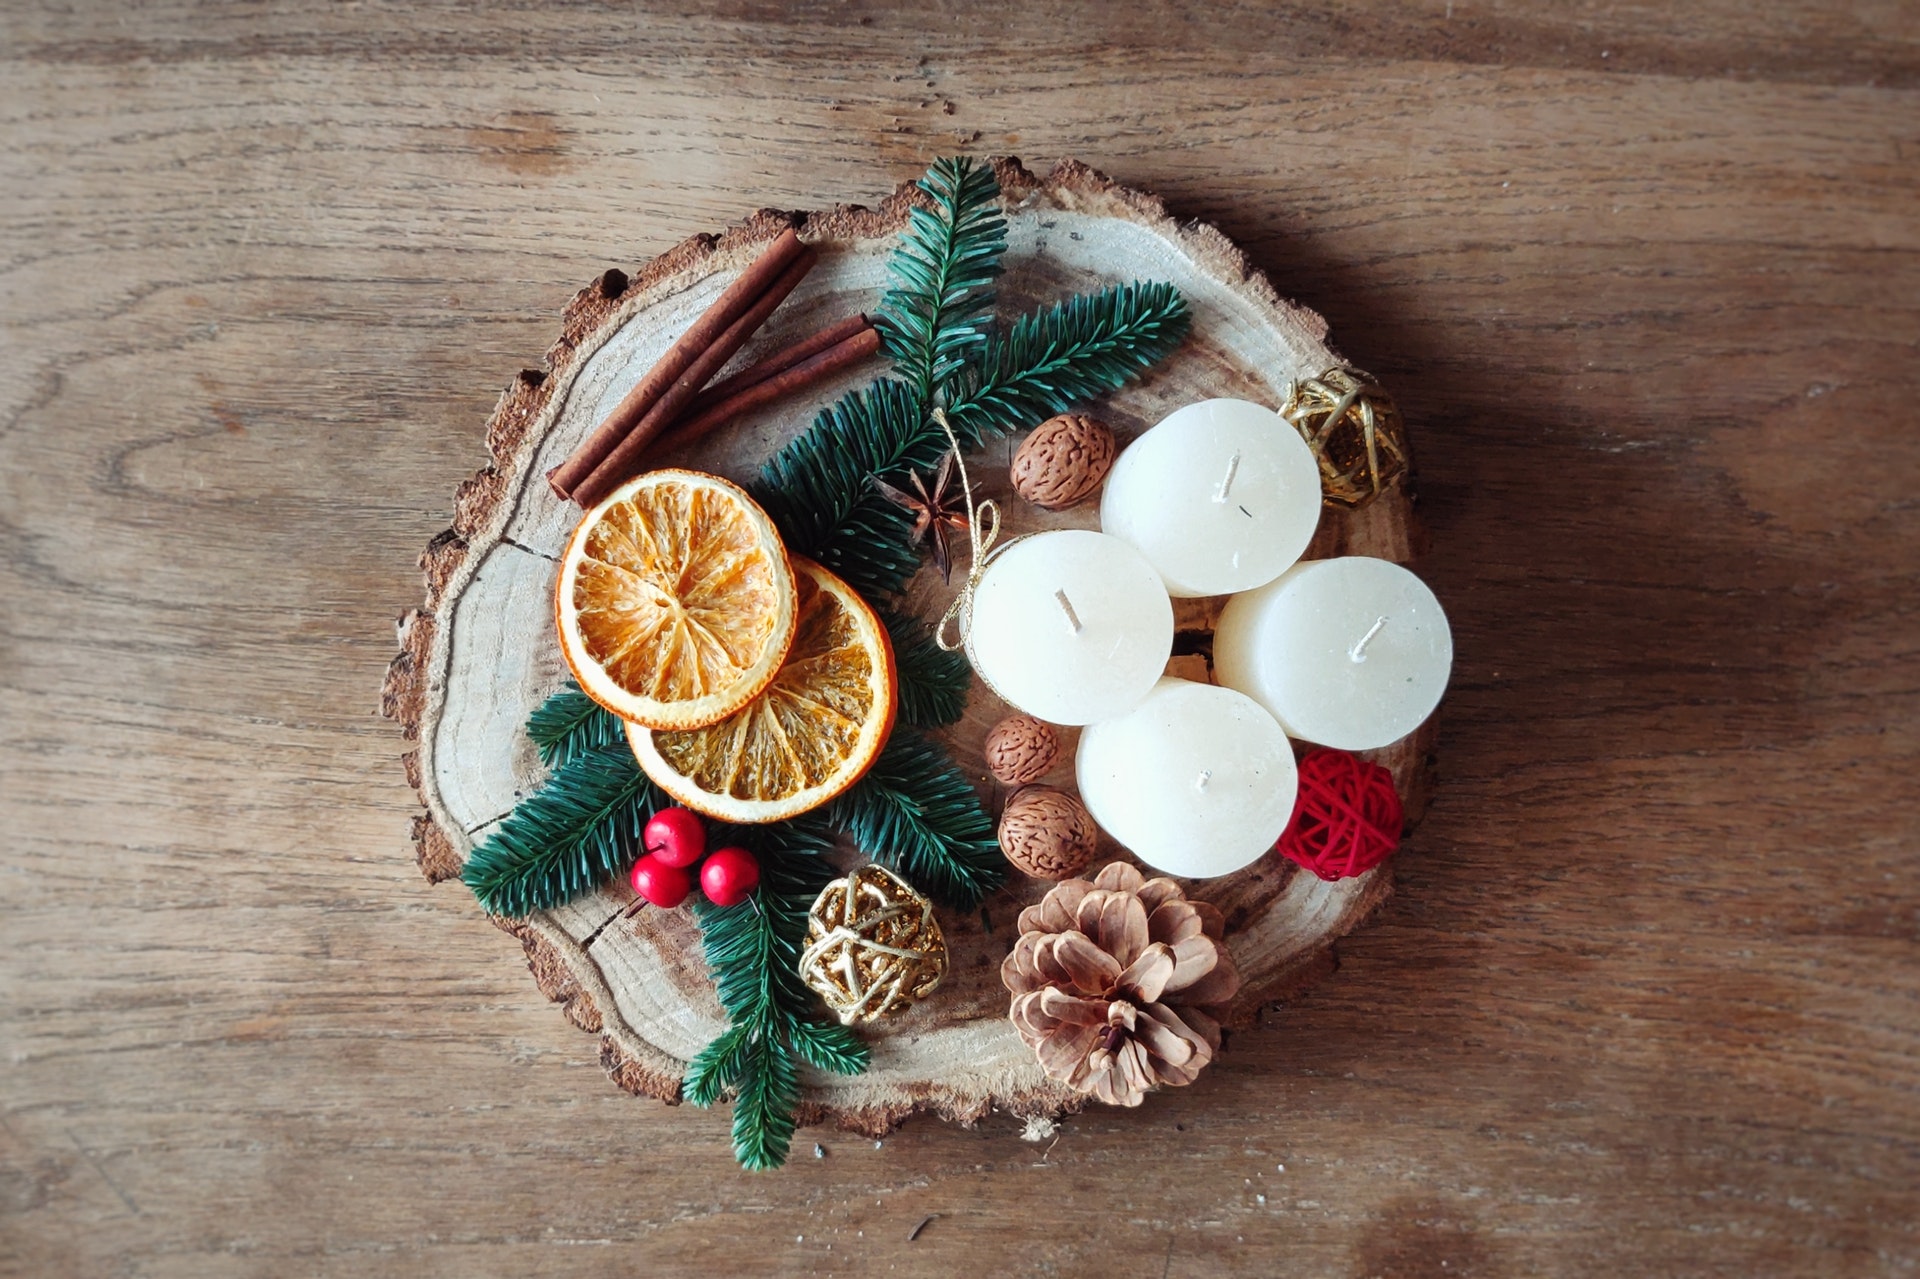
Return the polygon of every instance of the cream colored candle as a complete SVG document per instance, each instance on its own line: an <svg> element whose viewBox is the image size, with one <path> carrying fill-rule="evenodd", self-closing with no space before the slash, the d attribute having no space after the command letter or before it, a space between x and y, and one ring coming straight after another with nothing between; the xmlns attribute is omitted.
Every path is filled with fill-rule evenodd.
<svg viewBox="0 0 1920 1279"><path fill-rule="evenodd" d="M1138 547L1161 574L1171 594L1188 598L1246 591L1272 580L1298 560L1316 531L1322 500L1318 463L1297 430L1272 410L1244 400L1213 399L1182 407L1139 437L1119 456L1107 480L1101 506L1102 530Z"/></svg>
<svg viewBox="0 0 1920 1279"><path fill-rule="evenodd" d="M1022 538L992 556L973 594L967 622L966 651L975 669L992 689L1014 707L1056 724L1079 725L1124 714L1146 696L1167 663L1173 640L1173 607L1158 574L1137 550L1117 539L1087 530L1060 530Z"/></svg>
<svg viewBox="0 0 1920 1279"><path fill-rule="evenodd" d="M1144 862L1171 875L1196 878L1224 875L1252 863L1274 846L1291 816L1298 781L1293 751L1278 722L1252 699L1229 689L1163 677L1141 703L1125 715L1091 725L1082 731L1076 757L1077 784L1083 801L1099 825Z"/></svg>
<svg viewBox="0 0 1920 1279"><path fill-rule="evenodd" d="M1354 751L1386 746L1416 729L1436 708L1449 678L1453 651L1448 621L1433 593L1409 570L1388 561L1365 556L1303 562L1269 585L1231 599L1222 613L1214 639L1214 671L1219 683L1246 693L1267 708L1293 738Z"/></svg>

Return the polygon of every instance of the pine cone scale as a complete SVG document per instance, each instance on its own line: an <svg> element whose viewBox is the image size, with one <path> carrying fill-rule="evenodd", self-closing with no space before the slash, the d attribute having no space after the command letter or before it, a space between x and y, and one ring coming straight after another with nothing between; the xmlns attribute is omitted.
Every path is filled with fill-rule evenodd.
<svg viewBox="0 0 1920 1279"><path fill-rule="evenodd" d="M1022 911L1017 924L1023 934L1035 931L1050 933L1063 932L1076 927L1075 915L1079 902L1093 887L1087 880L1075 878L1063 881L1047 893L1041 902Z"/></svg>
<svg viewBox="0 0 1920 1279"><path fill-rule="evenodd" d="M1190 1061L1172 1069L1184 1075L1189 1083L1217 1054L1220 1040L1219 1023L1191 1008L1185 1009L1184 1016L1162 1006L1155 1010L1155 1019L1166 1024L1194 1047L1194 1055Z"/></svg>
<svg viewBox="0 0 1920 1279"><path fill-rule="evenodd" d="M1175 880L1167 877L1157 877L1143 881L1136 895L1150 915L1166 904L1173 903L1191 909L1199 907L1203 904L1185 900L1184 892Z"/></svg>
<svg viewBox="0 0 1920 1279"><path fill-rule="evenodd" d="M1002 983L1014 994L1016 1007L1021 995L1040 988L1046 984L1039 977L1036 950L1048 934L1038 932L1023 932L1001 965Z"/></svg>
<svg viewBox="0 0 1920 1279"><path fill-rule="evenodd" d="M1152 941L1173 945L1190 938L1201 936L1206 932L1202 916L1193 903L1172 900L1153 909L1148 920L1149 937Z"/></svg>
<svg viewBox="0 0 1920 1279"><path fill-rule="evenodd" d="M1215 1005L1225 1003L1239 992L1240 978L1228 952L1221 950L1215 967L1184 990L1166 992L1177 996L1182 1005Z"/></svg>
<svg viewBox="0 0 1920 1279"><path fill-rule="evenodd" d="M1222 961L1222 952L1214 940L1202 934L1186 938L1167 948L1176 965L1162 988L1166 992L1178 992L1188 990L1214 971Z"/></svg>
<svg viewBox="0 0 1920 1279"><path fill-rule="evenodd" d="M1039 1007L1045 1015L1062 1024L1097 1026L1107 1026L1110 1020L1110 1001L1075 997L1053 987L1037 992Z"/></svg>
<svg viewBox="0 0 1920 1279"><path fill-rule="evenodd" d="M1158 1001L1169 980L1175 975L1177 965L1173 951L1163 944L1155 943L1146 948L1122 973L1117 983L1117 989L1144 1004L1150 1004Z"/></svg>
<svg viewBox="0 0 1920 1279"><path fill-rule="evenodd" d="M1186 1029L1169 1010L1164 1010L1164 1019L1151 1008L1136 1020L1136 1037L1152 1056L1172 1067L1184 1067L1206 1048L1203 1042L1189 1032L1184 1036L1174 1028L1177 1024L1182 1030Z"/></svg>
<svg viewBox="0 0 1920 1279"><path fill-rule="evenodd" d="M1057 935L1052 948L1053 960L1067 975L1074 988L1088 995L1102 996L1111 992L1119 982L1123 972L1117 957L1082 933L1075 931Z"/></svg>
<svg viewBox="0 0 1920 1279"><path fill-rule="evenodd" d="M1131 892L1094 891L1081 900L1076 913L1076 928L1114 958L1123 968L1137 958L1148 942L1147 914L1143 905Z"/></svg>

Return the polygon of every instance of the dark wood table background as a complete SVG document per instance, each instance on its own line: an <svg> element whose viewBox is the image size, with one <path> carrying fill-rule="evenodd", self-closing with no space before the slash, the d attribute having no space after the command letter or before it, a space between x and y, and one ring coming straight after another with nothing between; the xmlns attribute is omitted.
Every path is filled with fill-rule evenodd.
<svg viewBox="0 0 1920 1279"><path fill-rule="evenodd" d="M0 1272L24 1275L954 1274L1169 1275L1908 1274L1920 1266L1920 431L1920 13L1910 4L1365 3L721 5L694 14L614 5L10 4L0 14L0 783ZM505 381L538 358L572 289L754 208L876 199L935 155L961 150L1082 159L1224 229L1398 394L1412 423L1432 544L1421 568L1452 612L1459 652L1432 815L1398 859L1398 896L1345 946L1339 975L1238 1040L1202 1084L1127 1113L1089 1112L1035 1145L1005 1116L966 1131L922 1120L879 1142L816 1130L777 1176L735 1170L723 1115L624 1096L457 884L429 889L411 863L399 735L375 710L397 614L420 597L413 558L483 455L482 424Z"/></svg>

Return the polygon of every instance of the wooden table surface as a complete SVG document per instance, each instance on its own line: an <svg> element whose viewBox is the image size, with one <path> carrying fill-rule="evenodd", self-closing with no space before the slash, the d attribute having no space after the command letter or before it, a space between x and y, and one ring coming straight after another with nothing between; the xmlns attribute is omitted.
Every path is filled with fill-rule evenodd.
<svg viewBox="0 0 1920 1279"><path fill-rule="evenodd" d="M37 1276L681 1274L1185 1275L1908 1274L1920 1267L1920 413L1920 12L1908 3L1408 3L879 5L730 3L696 14L599 5L12 4L0 22L0 840L0 1272ZM1236 1042L1200 1085L1126 1113L1090 1112L1033 1145L1006 1116L963 1130L921 1120L879 1142L816 1130L776 1175L736 1171L722 1115L621 1094L457 883L429 889L410 860L400 737L375 711L396 615L420 597L414 558L483 454L481 427L502 385L538 357L575 287L751 209L876 199L935 155L961 150L1082 159L1224 229L1398 394L1412 423L1432 544L1422 569L1452 613L1459 652L1432 815L1398 858L1398 896L1344 947L1341 973Z"/></svg>

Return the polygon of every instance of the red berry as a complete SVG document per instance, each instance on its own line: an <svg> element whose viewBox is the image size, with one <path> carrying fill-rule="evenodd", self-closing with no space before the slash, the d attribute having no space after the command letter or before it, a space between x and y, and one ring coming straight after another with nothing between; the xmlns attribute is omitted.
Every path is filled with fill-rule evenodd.
<svg viewBox="0 0 1920 1279"><path fill-rule="evenodd" d="M701 886L707 897L717 906L730 907L745 901L759 884L760 870L754 855L741 847L728 847L717 850L707 858L700 871Z"/></svg>
<svg viewBox="0 0 1920 1279"><path fill-rule="evenodd" d="M700 818L684 807L669 807L656 812L644 826L642 841L645 851L667 866L684 868L693 866L700 862L706 851L706 831Z"/></svg>
<svg viewBox="0 0 1920 1279"><path fill-rule="evenodd" d="M634 864L631 874L631 884L634 892L653 906L669 909L679 906L691 892L692 877L686 869L665 863L653 855L644 855Z"/></svg>

